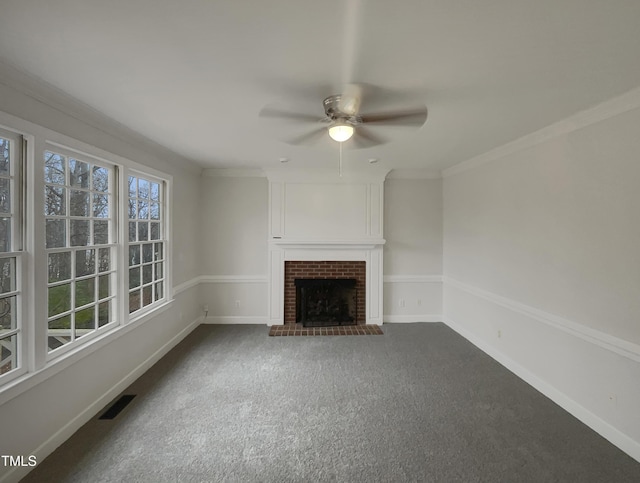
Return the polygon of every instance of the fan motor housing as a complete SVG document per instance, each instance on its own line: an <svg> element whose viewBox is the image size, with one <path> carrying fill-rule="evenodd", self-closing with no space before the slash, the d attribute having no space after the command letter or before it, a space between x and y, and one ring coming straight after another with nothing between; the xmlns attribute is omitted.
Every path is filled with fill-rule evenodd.
<svg viewBox="0 0 640 483"><path fill-rule="evenodd" d="M333 121L339 120L345 122L352 124L359 124L362 120L357 116L352 116L340 110L340 103L342 96L340 95L333 95L324 99L323 104L326 116Z"/></svg>

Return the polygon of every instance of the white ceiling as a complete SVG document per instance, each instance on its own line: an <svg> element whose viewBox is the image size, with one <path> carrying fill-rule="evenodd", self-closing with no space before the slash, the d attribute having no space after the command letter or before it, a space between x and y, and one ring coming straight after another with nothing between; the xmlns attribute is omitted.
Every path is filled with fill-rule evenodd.
<svg viewBox="0 0 640 483"><path fill-rule="evenodd" d="M297 123L269 122L257 116L265 105L275 103L323 116L322 98L340 92L347 82L365 83L399 94L375 105L362 104L376 111L407 104L426 104L430 115L422 129L374 128L392 141L370 149L345 151L345 163L366 165L369 158L378 158L388 168L441 170L513 140L640 85L640 1L636 0L359 0L2 0L0 4L0 59L18 69L40 79L158 143L198 162L204 167L248 168L277 166L281 157L291 158L290 165L315 166L334 162L338 148L329 138L312 148L291 146L278 139L303 132Z"/></svg>

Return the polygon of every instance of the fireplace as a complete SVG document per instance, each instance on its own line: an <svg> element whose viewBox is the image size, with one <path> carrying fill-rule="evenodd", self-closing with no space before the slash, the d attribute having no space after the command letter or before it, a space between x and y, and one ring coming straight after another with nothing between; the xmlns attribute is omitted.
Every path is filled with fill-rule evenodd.
<svg viewBox="0 0 640 483"><path fill-rule="evenodd" d="M284 274L284 324L290 324L301 323L307 326L340 325L366 324L366 261L285 261ZM326 313L322 315L317 301L308 297L322 297L326 297L322 303L332 305L333 317ZM340 305L344 309L345 302L349 308L346 316L343 312L339 317L336 313L336 305ZM308 311L315 302L316 307L312 314L307 313L303 320L300 310L304 307ZM306 299L299 299L302 295L302 287L306 284L308 288L304 289Z"/></svg>
<svg viewBox="0 0 640 483"><path fill-rule="evenodd" d="M357 302L356 279L336 279L296 278L294 282L296 289L296 322L300 323L305 327L316 327L350 325L356 325L357 317Z"/></svg>

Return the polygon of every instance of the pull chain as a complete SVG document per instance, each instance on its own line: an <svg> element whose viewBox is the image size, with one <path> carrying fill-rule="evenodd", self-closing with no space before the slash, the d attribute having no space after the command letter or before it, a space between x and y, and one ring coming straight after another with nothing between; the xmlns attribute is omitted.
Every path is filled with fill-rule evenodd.
<svg viewBox="0 0 640 483"><path fill-rule="evenodd" d="M342 177L342 146L343 142L339 143L339 176Z"/></svg>

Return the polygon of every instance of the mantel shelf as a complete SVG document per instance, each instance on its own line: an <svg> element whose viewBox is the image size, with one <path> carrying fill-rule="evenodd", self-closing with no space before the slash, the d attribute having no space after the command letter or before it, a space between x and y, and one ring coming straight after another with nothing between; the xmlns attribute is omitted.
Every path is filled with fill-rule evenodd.
<svg viewBox="0 0 640 483"><path fill-rule="evenodd" d="M324 249L336 249L340 248L347 249L373 249L382 246L386 243L386 239L360 239L330 240L304 239L290 239L274 238L269 241L272 246L280 248L300 248L309 249L313 248Z"/></svg>

